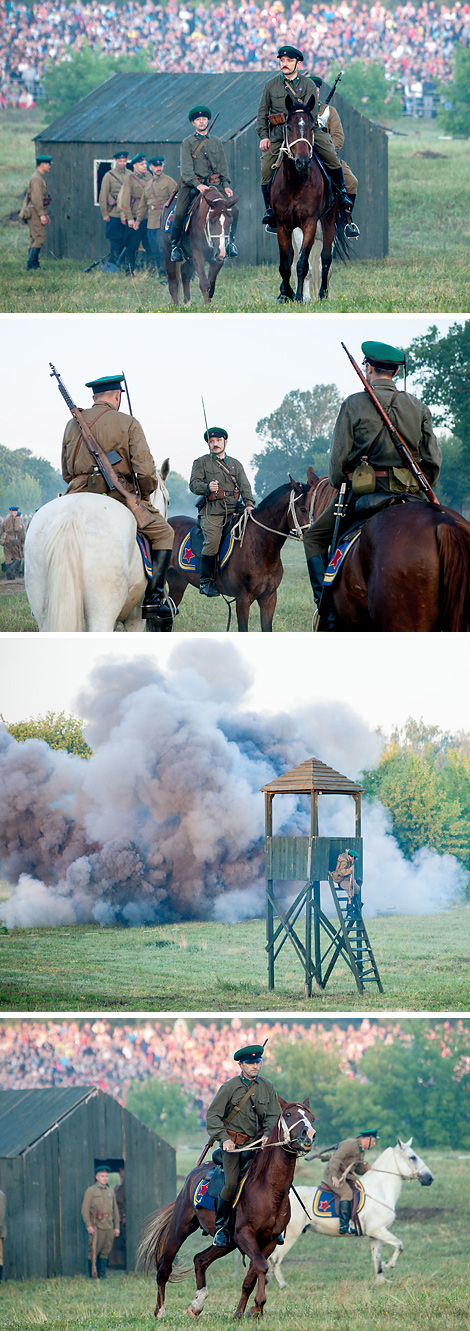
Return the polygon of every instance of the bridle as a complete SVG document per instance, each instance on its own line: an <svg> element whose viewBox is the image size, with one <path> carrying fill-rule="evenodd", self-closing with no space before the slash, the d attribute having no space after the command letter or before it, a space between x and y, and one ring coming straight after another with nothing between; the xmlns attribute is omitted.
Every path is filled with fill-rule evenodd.
<svg viewBox="0 0 470 1331"><path fill-rule="evenodd" d="M208 210L204 225L204 235L209 248L214 249L214 241L221 240L225 241L229 239L232 221L229 208L226 208L226 213L218 214L213 220L221 220L222 217L226 218L228 225L226 232L225 227L222 222L220 234L213 234L211 230L211 211L213 207L218 200L212 200L212 203L208 201ZM220 194L220 199L224 202Z"/></svg>
<svg viewBox="0 0 470 1331"><path fill-rule="evenodd" d="M264 1143L263 1150L281 1146L290 1154L309 1154L314 1138L308 1140L308 1145L302 1145L300 1141L291 1141L291 1131L301 1123L306 1126L313 1127L306 1115L304 1107L297 1104L295 1105L300 1111L300 1117L288 1127L283 1110L277 1120L278 1138L274 1142ZM261 1149L262 1138L261 1136L248 1145L234 1148L229 1154L242 1153ZM315 1137L315 1129L313 1131Z"/></svg>
<svg viewBox="0 0 470 1331"><path fill-rule="evenodd" d="M304 134L293 140L288 140L288 129L289 125L287 119L284 128L284 140L281 146L281 152L285 153L288 158L295 162L298 160L290 150L299 143L303 142L307 144L309 149L309 153L308 160L311 161L314 149L313 134L314 128L313 121L306 109L302 108L306 115L308 115L312 124L312 142ZM292 116L301 114L301 108L293 109Z"/></svg>
<svg viewBox="0 0 470 1331"><path fill-rule="evenodd" d="M310 525L310 521L302 525L300 524L294 507L303 496L303 490L297 496L292 488L290 495L286 518L290 516L294 530L287 533L281 532L277 529L272 528L261 522L250 513L244 512L233 529L236 538L240 544L240 548L242 548L244 538L248 521L250 520L262 529L283 538L292 539L296 541L303 541L303 532L308 529Z"/></svg>

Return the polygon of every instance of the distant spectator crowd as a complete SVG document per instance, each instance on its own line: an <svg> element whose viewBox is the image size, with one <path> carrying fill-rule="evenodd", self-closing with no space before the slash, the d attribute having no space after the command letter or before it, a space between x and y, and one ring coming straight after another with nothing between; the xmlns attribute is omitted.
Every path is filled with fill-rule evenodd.
<svg viewBox="0 0 470 1331"><path fill-rule="evenodd" d="M219 1027L216 1023L196 1021L191 1030L183 1018L164 1024L147 1020L118 1024L101 1018L94 1021L31 1020L10 1024L5 1020L0 1026L0 1090L11 1089L95 1085L124 1103L131 1082L143 1083L146 1079L158 1077L176 1080L184 1093L191 1097L203 1123L206 1110L220 1084L234 1075L233 1053L241 1045L255 1041L262 1043L268 1037L268 1047L272 1053L276 1041L283 1040L295 1044L302 1038L314 1042L320 1040L326 1050L339 1050L342 1070L347 1077L360 1077L361 1059L367 1050L378 1042L393 1044L394 1039L409 1040L398 1024L385 1026L365 1019L344 1029L336 1023L328 1029L320 1025L300 1022L246 1022L237 1017Z"/></svg>
<svg viewBox="0 0 470 1331"><path fill-rule="evenodd" d="M390 11L377 1L369 8L358 0L336 4L316 4L304 15L297 0L288 8L279 0L266 0L258 5L249 0L220 0L206 7L170 0L166 8L151 1L124 0L123 4L50 3L35 3L30 7L12 0L0 5L0 104L30 106L36 99L47 61L61 62L86 42L114 57L146 51L153 69L166 72L195 72L254 71L274 69L278 45L288 42L303 48L306 70L325 76L329 68L357 58L382 61L393 90L400 86L404 93L413 81L450 80L454 44L470 45L470 4L457 1L451 6L428 0L416 6L409 1Z"/></svg>

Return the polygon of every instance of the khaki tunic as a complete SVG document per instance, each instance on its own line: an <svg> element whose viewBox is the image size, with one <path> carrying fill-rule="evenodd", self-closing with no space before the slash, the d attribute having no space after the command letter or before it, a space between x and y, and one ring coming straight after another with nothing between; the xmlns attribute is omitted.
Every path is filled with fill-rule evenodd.
<svg viewBox="0 0 470 1331"><path fill-rule="evenodd" d="M103 177L101 184L99 198L99 204L103 219L115 217L121 220L121 212L117 205L117 199L126 177L130 173L125 169L120 171L116 166L107 172Z"/></svg>
<svg viewBox="0 0 470 1331"><path fill-rule="evenodd" d="M81 1211L82 1217L87 1228L92 1225L97 1229L96 1250L96 1256L108 1257L114 1242L114 1229L119 1229L119 1212L115 1196L107 1184L103 1188L96 1183L85 1191ZM88 1255L91 1260L93 1247L93 1236L88 1234Z"/></svg>
<svg viewBox="0 0 470 1331"><path fill-rule="evenodd" d="M47 179L48 173L44 174L37 169L29 182L27 195L32 211L31 216L28 220L31 247L40 249L44 244L46 236L46 228L40 221L41 215L48 215L49 204L44 203L45 198L49 196L49 185Z"/></svg>
<svg viewBox="0 0 470 1331"><path fill-rule="evenodd" d="M3 521L0 533L0 544L2 544L4 549L4 562L8 565L14 560L23 558L25 538L25 529L22 521L20 517L10 513Z"/></svg>
<svg viewBox="0 0 470 1331"><path fill-rule="evenodd" d="M352 1200L353 1192L348 1180L342 1182L341 1177L349 1168L349 1176L354 1179L355 1175L363 1175L367 1172L366 1163L363 1158L364 1152L359 1139L355 1137L341 1142L328 1163L324 1172L324 1180L328 1187L342 1200ZM333 1176L340 1180L339 1187L335 1187L332 1182Z"/></svg>
<svg viewBox="0 0 470 1331"><path fill-rule="evenodd" d="M121 196L120 205L121 220L128 222L137 220L137 213L141 206L145 187L153 178L148 171L141 175L126 170ZM140 218L141 221L146 215L146 210Z"/></svg>
<svg viewBox="0 0 470 1331"><path fill-rule="evenodd" d="M355 861L345 851L339 854L335 868L331 873L332 880L346 891L350 901L360 890L360 889L354 878L354 873Z"/></svg>
<svg viewBox="0 0 470 1331"><path fill-rule="evenodd" d="M220 176L220 183L223 188L231 183L222 142L216 137L198 134L194 132L183 141L181 148L181 176L183 184L188 186L197 187L199 183L209 181L212 175Z"/></svg>
<svg viewBox="0 0 470 1331"><path fill-rule="evenodd" d="M278 160L279 152L284 136L284 128L283 124L270 126L269 121L269 113L287 113L286 98L289 93L305 104L312 95L316 99L312 105L312 114L315 120L318 103L318 95L315 83L306 74L298 74L295 79L285 81L283 75L278 73L265 85L259 106L256 127L260 139L270 138L270 149L262 154L261 163L261 179L263 184L268 184ZM333 170L341 165L330 134L316 127L314 134L314 148L327 170Z"/></svg>
<svg viewBox="0 0 470 1331"><path fill-rule="evenodd" d="M381 469L404 468L404 464L393 443L388 428L381 424L381 417L364 389L348 397L342 405L335 425L329 463L329 483L337 488L360 461L365 454L372 466ZM432 486L438 479L442 457L441 451L433 431L431 413L423 403L411 394L399 391L393 403L392 399L397 389L393 380L384 377L373 382L373 390ZM388 482L379 488L390 488Z"/></svg>
<svg viewBox="0 0 470 1331"><path fill-rule="evenodd" d="M201 511L200 520L204 536L203 555L211 556L216 555L220 547L224 526L228 519L236 510L238 501L234 496L229 477L212 454L207 453L193 463L189 486L192 493L202 496L207 495L209 482L217 479L220 487L225 491L225 499L208 500ZM233 488L237 487L244 502L250 504L254 503L250 485L241 463L237 460L226 455L223 461L233 477Z"/></svg>
<svg viewBox="0 0 470 1331"><path fill-rule="evenodd" d="M272 1083L260 1075L252 1085L251 1094L242 1107L232 1118L229 1125L229 1131L246 1134L252 1140L262 1132L267 1136L277 1123L281 1111L276 1091ZM207 1112L206 1124L208 1133L222 1143L228 1137L228 1130L224 1124L232 1109L245 1097L248 1086L239 1073L219 1089ZM236 1193L241 1167L241 1156L223 1150L225 1183L220 1196L225 1200L231 1200Z"/></svg>
<svg viewBox="0 0 470 1331"><path fill-rule="evenodd" d="M163 174L158 177L152 177L145 185L137 210L137 219L139 223L147 216L149 230L159 229L163 207L176 189L177 183L172 177Z"/></svg>
<svg viewBox="0 0 470 1331"><path fill-rule="evenodd" d="M137 480L139 493L149 512L155 516L155 521L144 530L153 549L172 549L174 535L173 530L150 502L149 497L156 488L157 480L155 465L140 423L134 418L101 401L83 410L83 416L95 439L106 453L115 449L120 453L121 462L115 466L116 474L130 493L135 493L134 476ZM67 494L86 491L98 494L109 494L121 503L125 503L124 498L117 492L108 490L106 483L100 472L96 471L94 461L83 440L77 422L73 418L68 422L63 436L61 470L68 487Z"/></svg>
<svg viewBox="0 0 470 1331"><path fill-rule="evenodd" d="M324 128L329 132L335 149L338 154L344 143L344 132L341 120L337 110L331 104L321 103L319 110L319 117L321 117ZM341 158L347 194L356 195L358 186L358 181L352 172L348 164Z"/></svg>

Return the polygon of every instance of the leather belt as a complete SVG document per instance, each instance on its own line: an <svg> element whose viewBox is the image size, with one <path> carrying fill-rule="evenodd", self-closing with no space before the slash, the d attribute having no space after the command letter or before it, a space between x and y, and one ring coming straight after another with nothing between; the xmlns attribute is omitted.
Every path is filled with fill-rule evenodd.
<svg viewBox="0 0 470 1331"><path fill-rule="evenodd" d="M384 470L380 470L374 467L372 468L374 471L376 476L381 478L388 477L390 468ZM352 472L347 473L347 480L352 480L353 474ZM367 465L372 466L372 463Z"/></svg>

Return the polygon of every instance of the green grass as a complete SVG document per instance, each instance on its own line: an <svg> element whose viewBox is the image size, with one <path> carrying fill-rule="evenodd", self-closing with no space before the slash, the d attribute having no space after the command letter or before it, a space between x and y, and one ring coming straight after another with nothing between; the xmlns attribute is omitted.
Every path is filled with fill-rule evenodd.
<svg viewBox="0 0 470 1331"><path fill-rule="evenodd" d="M468 1289L468 1233L470 1214L467 1181L470 1161L459 1161L457 1154L435 1154L424 1155L436 1178L431 1188L423 1189L416 1183L407 1184L402 1191L392 1231L405 1243L396 1271L390 1273L390 1282L378 1287L374 1283L368 1242L349 1239L340 1242L309 1232L302 1236L282 1265L288 1288L280 1291L275 1281L268 1283L265 1322L271 1331L400 1331L468 1331L470 1320ZM153 1278L118 1274L99 1284L81 1277L5 1283L0 1304L0 1327L13 1331L41 1325L53 1331L139 1331L144 1326L152 1326L156 1287ZM207 1279L210 1294L203 1316L203 1325L210 1329L228 1326L240 1296L243 1274L236 1271L236 1257L232 1254L211 1267ZM182 1284L168 1286L166 1305L168 1326L188 1325L186 1308L196 1289L192 1274ZM310 1164L296 1171L296 1183L317 1182L318 1165ZM185 1259L204 1249L205 1243L200 1232L183 1249Z"/></svg>
<svg viewBox="0 0 470 1331"><path fill-rule="evenodd" d="M470 908L461 907L428 917L386 916L368 921L370 937L384 987L383 996L370 984L363 995L356 991L354 980L344 964L339 962L325 991L305 999L301 969L291 944L286 943L276 965L276 988L273 994L268 991L264 920L251 920L236 924L195 923L131 929L93 925L16 929L0 936L0 1010L49 1011L270 1011L295 1010L327 1014L332 1011L470 1011Z"/></svg>
<svg viewBox="0 0 470 1331"><path fill-rule="evenodd" d="M277 607L273 623L273 632L310 632L312 623L312 599L303 549L293 541L288 540L283 548L282 557L285 572L279 589ZM174 632L225 632L228 620L228 609L223 599L208 598L201 596L198 590L189 585L185 593L174 627ZM25 591L8 591L3 586L0 598L0 632L38 632L37 625L32 618ZM250 613L250 631L260 631L259 607L255 604ZM232 605L231 632L237 632L236 605Z"/></svg>
<svg viewBox="0 0 470 1331"><path fill-rule="evenodd" d="M470 278L467 258L470 233L470 142L441 140L434 124L399 122L402 137L391 137L389 146L390 252L387 260L334 265L330 297L323 307L330 312L440 312L460 312L470 308ZM2 117L3 139L0 161L0 238L4 255L0 275L0 309L4 311L75 312L152 312L173 310L166 287L143 273L132 280L95 271L88 275L81 273L85 265L73 261L44 259L40 273L27 273L25 269L29 233L23 224L8 219L21 201L33 164L31 137L45 125L45 115L38 110L29 113L9 112ZM209 312L279 312L276 300L279 287L275 241L273 237L273 264L255 267L228 264L220 276L215 298ZM191 310L203 312L205 308L196 283ZM53 172L50 191L54 195Z"/></svg>

